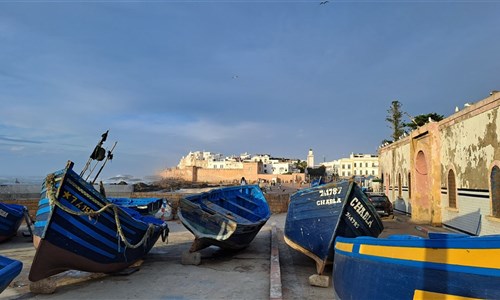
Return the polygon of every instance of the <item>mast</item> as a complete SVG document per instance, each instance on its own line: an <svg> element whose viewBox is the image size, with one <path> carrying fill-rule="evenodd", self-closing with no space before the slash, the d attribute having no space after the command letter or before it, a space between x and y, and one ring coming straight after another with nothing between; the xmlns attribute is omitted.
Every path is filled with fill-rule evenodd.
<svg viewBox="0 0 500 300"><path fill-rule="evenodd" d="M92 182L93 185L106 164L108 160L112 160L113 159L113 155L112 153L114 149L117 144L117 142L115 142L112 148L108 152L106 159L96 175L93 181Z"/></svg>
<svg viewBox="0 0 500 300"><path fill-rule="evenodd" d="M92 161L93 160L102 161L105 157L106 152L104 148L102 148L103 143L106 141L109 130L106 131L106 132L102 134L101 139L96 146L90 156L84 168L80 174L82 178L85 172L86 172Z"/></svg>

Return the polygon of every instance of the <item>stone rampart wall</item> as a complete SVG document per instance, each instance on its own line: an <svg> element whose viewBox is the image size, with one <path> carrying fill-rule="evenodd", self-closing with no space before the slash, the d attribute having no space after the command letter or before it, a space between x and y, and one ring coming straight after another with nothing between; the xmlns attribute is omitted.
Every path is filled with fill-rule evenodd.
<svg viewBox="0 0 500 300"><path fill-rule="evenodd" d="M177 211L180 199L185 196L194 193L165 192L166 193L158 192L130 192L127 196L123 196L123 192L118 189L118 193L114 193L106 189L107 196L112 197L148 198L166 198L171 205L174 216L176 218ZM32 219L35 220L39 199L40 201L39 195L26 197L23 195L12 195L10 194L8 198L4 197L6 195L0 194L0 201L4 203L24 205L28 208L29 213ZM266 194L265 197L270 207L271 213L283 213L287 211L289 200L289 194Z"/></svg>
<svg viewBox="0 0 500 300"><path fill-rule="evenodd" d="M242 177L245 177L248 183L255 184L261 179L269 181L269 182L274 180L282 182L300 182L305 181L305 173L281 174L264 174L258 172L258 163L244 163L243 169L214 169L198 168L174 169L168 169L162 172L162 176L165 178L179 178L188 181L214 183L218 184L221 183L239 183Z"/></svg>

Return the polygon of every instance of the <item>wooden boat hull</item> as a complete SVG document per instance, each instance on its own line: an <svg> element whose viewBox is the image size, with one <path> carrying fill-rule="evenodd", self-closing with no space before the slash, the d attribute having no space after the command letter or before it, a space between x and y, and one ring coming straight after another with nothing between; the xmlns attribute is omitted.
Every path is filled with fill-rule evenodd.
<svg viewBox="0 0 500 300"><path fill-rule="evenodd" d="M179 218L185 227L196 236L190 251L193 252L198 251L209 246L214 245L224 249L233 250L238 250L247 247L255 237L270 217L270 210L266 200L262 192L258 186L254 185L248 185L244 186L228 187L185 197L180 200L178 214Z"/></svg>
<svg viewBox="0 0 500 300"><path fill-rule="evenodd" d="M334 241L337 236L355 237L364 235L376 237L383 231L383 224L375 210L366 196L354 182L342 181L322 185L301 190L291 195L284 229L285 242L294 249L299 251L312 258L316 263L318 274L322 274L326 265L331 263L333 259L333 253Z"/></svg>
<svg viewBox="0 0 500 300"><path fill-rule="evenodd" d="M426 299L444 299L448 297L455 299L477 298L486 299L500 299L500 235L475 237L459 234L430 233L428 238L424 238L407 235L396 235L381 239L377 239L365 237L351 238L338 237L336 241L333 275L333 281L335 292L340 299L409 299L413 298ZM360 282L364 283L360 289Z"/></svg>
<svg viewBox="0 0 500 300"><path fill-rule="evenodd" d="M72 170L73 163L69 161L67 167L61 171L48 175L42 190L42 195L37 213L34 234L38 243L29 276L30 281L37 281L70 269L92 272L107 273L112 273L120 271L133 264L146 255L156 242L160 236L164 237L168 231L167 224L155 218L141 215L137 212L111 203L90 184L86 182Z"/></svg>
<svg viewBox="0 0 500 300"><path fill-rule="evenodd" d="M0 293L5 290L10 283L11 283L13 279L19 275L21 271L23 266L22 262L0 255Z"/></svg>
<svg viewBox="0 0 500 300"><path fill-rule="evenodd" d="M12 204L0 203L0 243L5 241L11 238L16 235L19 228L28 210L26 206L16 204Z"/></svg>

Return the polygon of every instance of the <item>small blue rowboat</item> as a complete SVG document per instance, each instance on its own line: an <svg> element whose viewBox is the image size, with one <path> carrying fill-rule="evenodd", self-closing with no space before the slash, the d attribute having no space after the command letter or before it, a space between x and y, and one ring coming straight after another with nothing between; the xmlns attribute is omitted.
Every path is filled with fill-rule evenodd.
<svg viewBox="0 0 500 300"><path fill-rule="evenodd" d="M26 206L15 204L0 203L0 242L3 242L11 238L16 235L19 228L24 218L26 218L28 210Z"/></svg>
<svg viewBox="0 0 500 300"><path fill-rule="evenodd" d="M186 228L195 235L195 240L192 245L190 251L193 252L203 249L209 246L214 245L224 249L233 250L241 249L247 247L270 217L270 209L266 200L260 188L256 185L245 185L241 186L237 186L215 189L202 193L188 196L180 200L179 206L178 217Z"/></svg>
<svg viewBox="0 0 500 300"><path fill-rule="evenodd" d="M20 274L23 266L22 262L0 255L0 293L3 292L12 281L16 277Z"/></svg>
<svg viewBox="0 0 500 300"><path fill-rule="evenodd" d="M70 160L65 169L48 175L42 189L42 197L40 201L35 224L34 237L34 243L36 250L29 276L30 281L37 281L70 269L89 272L108 273L115 273L128 267L146 255L160 237L165 238L168 231L167 223L150 216L143 216L134 210L111 203L89 183L73 171L73 164Z"/></svg>
<svg viewBox="0 0 500 300"><path fill-rule="evenodd" d="M449 233L429 233L429 239L410 235L394 235L387 238L374 238L366 237L348 238L338 237L336 241L333 274L333 281L335 292L340 299L494 299L500 299L500 235L496 235L473 237L463 234Z"/></svg>
<svg viewBox="0 0 500 300"><path fill-rule="evenodd" d="M354 182L340 181L325 184L300 190L291 195L286 218L284 233L285 242L292 248L312 258L316 263L317 273L322 274L327 264L332 264L334 241L337 236L353 237L366 235L376 237L383 231L383 224L375 209L367 197Z"/></svg>

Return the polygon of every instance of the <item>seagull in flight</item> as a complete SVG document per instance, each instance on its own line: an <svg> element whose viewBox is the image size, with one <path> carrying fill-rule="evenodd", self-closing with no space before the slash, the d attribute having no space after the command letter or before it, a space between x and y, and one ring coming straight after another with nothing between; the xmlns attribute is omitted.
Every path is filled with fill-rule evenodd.
<svg viewBox="0 0 500 300"><path fill-rule="evenodd" d="M321 1L319 4L321 5L326 4L330 1L326 0L325 1Z"/></svg>

